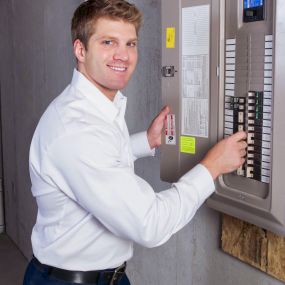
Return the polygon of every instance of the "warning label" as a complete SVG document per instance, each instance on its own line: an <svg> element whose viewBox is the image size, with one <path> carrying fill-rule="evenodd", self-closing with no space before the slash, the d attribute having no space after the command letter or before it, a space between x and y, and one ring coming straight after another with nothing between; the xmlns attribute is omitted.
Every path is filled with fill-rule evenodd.
<svg viewBox="0 0 285 285"><path fill-rule="evenodd" d="M170 114L168 115L167 116L165 130L165 132L166 144L171 145L176 145L176 139L175 122L175 116L174 114Z"/></svg>

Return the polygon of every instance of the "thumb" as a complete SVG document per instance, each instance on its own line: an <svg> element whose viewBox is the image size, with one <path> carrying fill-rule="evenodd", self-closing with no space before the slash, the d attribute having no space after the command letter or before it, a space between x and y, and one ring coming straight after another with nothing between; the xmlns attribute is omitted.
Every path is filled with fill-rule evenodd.
<svg viewBox="0 0 285 285"><path fill-rule="evenodd" d="M162 118L162 119L166 119L165 118L170 112L170 110L169 106L164 106L160 112L158 116Z"/></svg>
<svg viewBox="0 0 285 285"><path fill-rule="evenodd" d="M238 141L243 140L247 138L247 136L246 132L242 131L238 131L240 132L237 132L231 136L233 140Z"/></svg>

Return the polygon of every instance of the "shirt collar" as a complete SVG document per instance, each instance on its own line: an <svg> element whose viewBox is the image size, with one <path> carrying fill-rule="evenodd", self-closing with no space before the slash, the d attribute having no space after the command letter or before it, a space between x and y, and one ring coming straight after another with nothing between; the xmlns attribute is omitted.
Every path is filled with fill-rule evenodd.
<svg viewBox="0 0 285 285"><path fill-rule="evenodd" d="M114 121L117 116L121 119L124 118L125 113L126 109L127 98L119 91L117 93L114 98L113 102L109 99L92 83L80 72L74 69L71 85L73 86L81 92L81 94L85 96L105 117Z"/></svg>

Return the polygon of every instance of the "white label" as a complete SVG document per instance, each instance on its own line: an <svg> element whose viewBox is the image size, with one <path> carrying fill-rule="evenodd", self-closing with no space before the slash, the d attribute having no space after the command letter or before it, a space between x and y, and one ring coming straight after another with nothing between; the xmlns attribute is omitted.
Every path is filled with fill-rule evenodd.
<svg viewBox="0 0 285 285"><path fill-rule="evenodd" d="M272 63L265 63L264 68L266 70L272 70Z"/></svg>
<svg viewBox="0 0 285 285"><path fill-rule="evenodd" d="M265 35L265 41L268 42L272 42L273 40L273 36L271 35Z"/></svg>
<svg viewBox="0 0 285 285"><path fill-rule="evenodd" d="M233 129L233 122L225 122L225 125L224 123L225 128L229 128Z"/></svg>
<svg viewBox="0 0 285 285"><path fill-rule="evenodd" d="M262 130L264 134L271 134L271 128L265 127L264 126Z"/></svg>
<svg viewBox="0 0 285 285"><path fill-rule="evenodd" d="M272 78L266 78L265 76L264 80L264 84L272 84Z"/></svg>
<svg viewBox="0 0 285 285"><path fill-rule="evenodd" d="M262 147L265 148L266 148L270 149L271 147L271 142L263 141L262 143Z"/></svg>
<svg viewBox="0 0 285 285"><path fill-rule="evenodd" d="M266 169L262 169L261 171L261 175L268 176L270 176L270 171Z"/></svg>
<svg viewBox="0 0 285 285"><path fill-rule="evenodd" d="M226 71L226 77L235 77L235 71Z"/></svg>
<svg viewBox="0 0 285 285"><path fill-rule="evenodd" d="M233 51L237 50L236 49L236 45L226 45L226 52Z"/></svg>
<svg viewBox="0 0 285 285"><path fill-rule="evenodd" d="M210 5L202 5L200 6L187 7L182 9L182 92L182 116L181 118L182 134L185 135L200 137L208 137L209 127L209 90L210 86L209 75L209 60L210 38Z"/></svg>
<svg viewBox="0 0 285 285"><path fill-rule="evenodd" d="M226 64L235 64L235 58L226 58Z"/></svg>
<svg viewBox="0 0 285 285"><path fill-rule="evenodd" d="M267 120L271 120L271 113L263 113L263 119Z"/></svg>
<svg viewBox="0 0 285 285"><path fill-rule="evenodd" d="M271 113L271 106L263 106L263 112L267 113Z"/></svg>
<svg viewBox="0 0 285 285"><path fill-rule="evenodd" d="M269 120L263 120L263 126L266 127L271 127L271 121Z"/></svg>
<svg viewBox="0 0 285 285"><path fill-rule="evenodd" d="M264 91L270 91L271 93L272 89L272 85L264 85Z"/></svg>
<svg viewBox="0 0 285 285"><path fill-rule="evenodd" d="M234 85L235 81L235 78L231 77L226 77L226 81L225 79L226 83L233 83Z"/></svg>
<svg viewBox="0 0 285 285"><path fill-rule="evenodd" d="M262 155L262 161L270 163L271 161L271 160L270 156Z"/></svg>
<svg viewBox="0 0 285 285"><path fill-rule="evenodd" d="M226 52L226 58L235 58L236 53L233 51L231 52Z"/></svg>
<svg viewBox="0 0 285 285"><path fill-rule="evenodd" d="M271 106L272 100L267 98L264 98L263 101L263 105L267 106Z"/></svg>
<svg viewBox="0 0 285 285"><path fill-rule="evenodd" d="M227 64L226 66L226 70L230 71L234 71L235 69L235 65L234 64L230 65L232 64Z"/></svg>
<svg viewBox="0 0 285 285"><path fill-rule="evenodd" d="M225 87L226 90L234 90L235 88L235 84L226 84Z"/></svg>
<svg viewBox="0 0 285 285"><path fill-rule="evenodd" d="M224 134L229 135L233 134L233 129L225 128L224 130Z"/></svg>
<svg viewBox="0 0 285 285"><path fill-rule="evenodd" d="M234 96L234 90L225 90L225 95L228 96Z"/></svg>
<svg viewBox="0 0 285 285"><path fill-rule="evenodd" d="M271 98L272 98L272 92L264 92L264 98L268 99Z"/></svg>
<svg viewBox="0 0 285 285"><path fill-rule="evenodd" d="M233 122L233 117L231 116L225 116L225 121L229 122Z"/></svg>
<svg viewBox="0 0 285 285"><path fill-rule="evenodd" d="M267 134L262 134L262 140L265 141L271 141L271 135Z"/></svg>
<svg viewBox="0 0 285 285"><path fill-rule="evenodd" d="M272 63L272 56L265 56L265 63Z"/></svg>
<svg viewBox="0 0 285 285"><path fill-rule="evenodd" d="M269 184L270 182L270 178L266 176L262 176L261 178L261 182Z"/></svg>
<svg viewBox="0 0 285 285"><path fill-rule="evenodd" d="M225 115L232 116L233 116L233 110L225 109Z"/></svg>
<svg viewBox="0 0 285 285"><path fill-rule="evenodd" d="M226 39L226 45L235 45L236 43L236 39Z"/></svg>
<svg viewBox="0 0 285 285"><path fill-rule="evenodd" d="M264 77L268 77L272 78L272 71L270 70L265 70L264 73Z"/></svg>
<svg viewBox="0 0 285 285"><path fill-rule="evenodd" d="M265 155L270 156L271 154L271 150L266 148L263 148L262 151L262 155Z"/></svg>
<svg viewBox="0 0 285 285"><path fill-rule="evenodd" d="M262 161L261 166L263 169L267 169L270 170L271 168L271 164L267 162L263 162Z"/></svg>
<svg viewBox="0 0 285 285"><path fill-rule="evenodd" d="M166 144L171 145L176 145L176 136L175 119L175 115L173 114L168 114L167 116L165 132Z"/></svg>
<svg viewBox="0 0 285 285"><path fill-rule="evenodd" d="M273 43L271 42L265 42L265 49L272 49L273 47Z"/></svg>

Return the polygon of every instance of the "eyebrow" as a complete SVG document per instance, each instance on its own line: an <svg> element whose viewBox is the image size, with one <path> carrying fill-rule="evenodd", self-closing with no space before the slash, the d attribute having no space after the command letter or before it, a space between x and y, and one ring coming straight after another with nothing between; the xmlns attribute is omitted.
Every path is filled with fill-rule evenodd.
<svg viewBox="0 0 285 285"><path fill-rule="evenodd" d="M105 35L97 38L94 39L98 40L105 39L115 40L119 40L119 38L112 36ZM127 40L127 42L139 41L138 40L138 38L134 38Z"/></svg>

